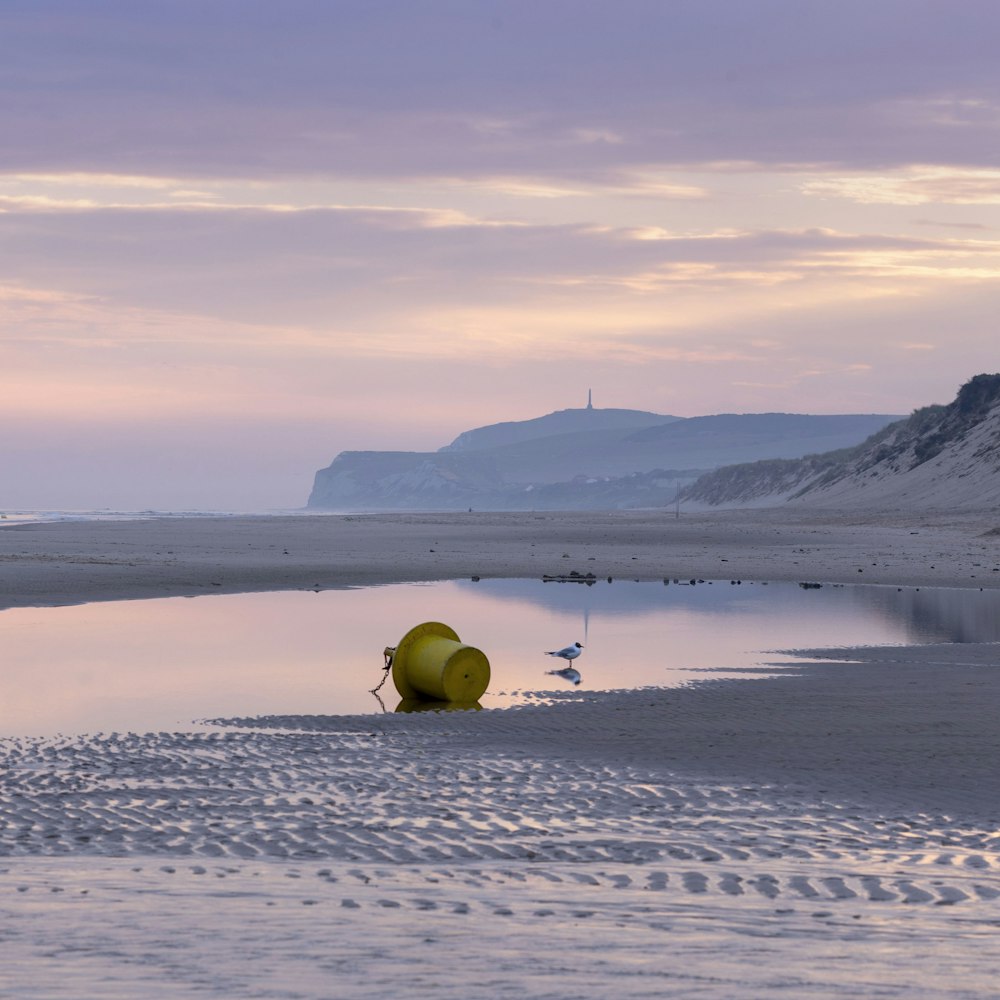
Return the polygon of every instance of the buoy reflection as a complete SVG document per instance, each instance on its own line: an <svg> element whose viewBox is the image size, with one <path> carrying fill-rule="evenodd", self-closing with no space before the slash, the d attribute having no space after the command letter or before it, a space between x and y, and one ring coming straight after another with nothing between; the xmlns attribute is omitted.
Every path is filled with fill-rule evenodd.
<svg viewBox="0 0 1000 1000"><path fill-rule="evenodd" d="M402 699L396 707L395 712L400 713L405 713L435 711L478 711L482 709L482 705L478 701L474 702L429 701L414 699Z"/></svg>

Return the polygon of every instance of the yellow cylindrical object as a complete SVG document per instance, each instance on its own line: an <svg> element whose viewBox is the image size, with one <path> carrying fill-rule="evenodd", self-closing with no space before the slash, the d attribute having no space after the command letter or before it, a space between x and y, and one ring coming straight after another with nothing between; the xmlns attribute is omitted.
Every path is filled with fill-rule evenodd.
<svg viewBox="0 0 1000 1000"><path fill-rule="evenodd" d="M470 704L477 701L487 689L490 678L490 667L487 657L477 648L461 643L457 634L449 626L435 622L427 622L413 628L400 641L396 648L392 664L393 681L400 695L405 699L417 699Z"/></svg>

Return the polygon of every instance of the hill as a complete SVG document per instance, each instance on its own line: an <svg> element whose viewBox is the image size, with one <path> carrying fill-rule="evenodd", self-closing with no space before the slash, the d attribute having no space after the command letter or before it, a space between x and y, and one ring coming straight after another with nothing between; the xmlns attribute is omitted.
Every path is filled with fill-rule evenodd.
<svg viewBox="0 0 1000 1000"><path fill-rule="evenodd" d="M463 434L437 452L341 452L327 468L317 471L308 506L313 509L361 510L422 509L604 509L663 506L673 502L678 489L695 481L703 472L731 462L777 457L795 457L824 448L852 445L894 418L884 415L729 414L692 418L663 417L638 410L565 410L529 421L492 425ZM507 442L487 447L471 447L490 440Z"/></svg>
<svg viewBox="0 0 1000 1000"><path fill-rule="evenodd" d="M641 428L681 420L677 417L630 409L596 408L589 406L585 408L565 409L527 420L502 422L465 431L439 451L479 450L515 444L530 440L564 434L587 433L628 428Z"/></svg>
<svg viewBox="0 0 1000 1000"><path fill-rule="evenodd" d="M752 463L717 469L681 490L680 499L689 507L774 506L787 503L819 506L930 509L990 506L1000 504L1000 374L980 374L962 386L952 404L927 406L876 433L855 448L808 456L796 461Z"/></svg>

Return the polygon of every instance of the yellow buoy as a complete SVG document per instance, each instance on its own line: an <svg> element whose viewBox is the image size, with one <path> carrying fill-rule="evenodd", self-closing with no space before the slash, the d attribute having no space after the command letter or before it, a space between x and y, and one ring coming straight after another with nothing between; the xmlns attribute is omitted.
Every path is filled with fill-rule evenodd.
<svg viewBox="0 0 1000 1000"><path fill-rule="evenodd" d="M490 680L490 666L487 658L479 649L462 643L457 634L449 626L436 622L427 622L416 626L404 635L392 653L392 670L393 682L402 698L469 704L477 702L487 688Z"/></svg>

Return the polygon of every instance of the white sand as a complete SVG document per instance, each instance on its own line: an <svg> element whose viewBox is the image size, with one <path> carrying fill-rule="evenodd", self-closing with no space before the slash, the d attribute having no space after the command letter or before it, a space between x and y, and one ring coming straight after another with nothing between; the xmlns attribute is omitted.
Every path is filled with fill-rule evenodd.
<svg viewBox="0 0 1000 1000"><path fill-rule="evenodd" d="M862 664L825 661L846 651L810 651L799 674L762 680L712 682L677 691L627 692L549 707L496 712L239 720L217 732L102 735L0 741L0 934L4 951L0 996L13 998L438 996L445 997L994 997L1000 965L1000 672L997 645L946 645L850 651ZM567 568L645 579L666 575L853 581L859 567L866 582L998 586L991 516L851 521L743 515L673 521L650 515L499 516L207 521L43 526L0 531L8 605L229 589L322 586L467 575L538 575Z"/></svg>

